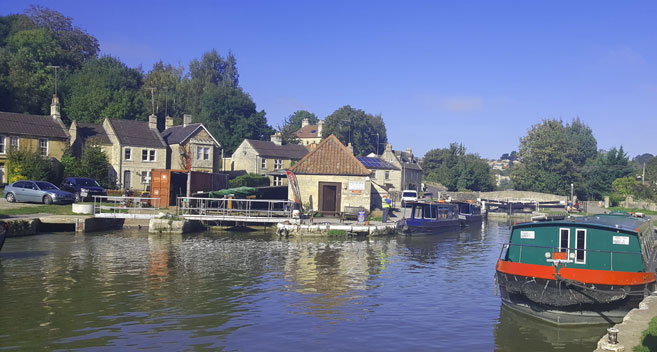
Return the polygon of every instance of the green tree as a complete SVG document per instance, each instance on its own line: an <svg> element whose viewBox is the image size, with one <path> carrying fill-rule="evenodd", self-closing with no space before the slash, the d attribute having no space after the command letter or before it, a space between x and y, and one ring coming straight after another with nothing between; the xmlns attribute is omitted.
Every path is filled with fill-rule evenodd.
<svg viewBox="0 0 657 352"><path fill-rule="evenodd" d="M61 163L63 167L63 178L71 177L75 177L80 175L80 165L79 160L72 154L72 150L69 146L64 152L61 159Z"/></svg>
<svg viewBox="0 0 657 352"><path fill-rule="evenodd" d="M79 176L92 178L94 179L105 188L115 188L116 182L110 173L111 165L106 155L102 150L99 144L92 140L88 140L84 148L82 156L79 162Z"/></svg>
<svg viewBox="0 0 657 352"><path fill-rule="evenodd" d="M119 60L108 55L99 59L95 59L89 62L79 71L73 74L65 83L67 92L64 98L67 102L62 109L71 120L75 119L80 122L94 122L99 123L106 117L128 119L145 119L147 115L142 102L139 97L139 92L142 86L142 74L139 70L129 68Z"/></svg>
<svg viewBox="0 0 657 352"><path fill-rule="evenodd" d="M475 154L466 154L466 150L463 145L456 143L451 143L449 148L437 149L433 149L426 153L422 160L422 167L426 181L439 182L451 191L491 191L495 189L495 183L492 172L487 162Z"/></svg>
<svg viewBox="0 0 657 352"><path fill-rule="evenodd" d="M226 154L231 154L244 139L267 140L274 132L273 128L267 124L264 110L257 111L256 106L249 95L243 92L241 88L235 88L227 86L211 86L206 89L201 98L200 120L222 144Z"/></svg>
<svg viewBox="0 0 657 352"><path fill-rule="evenodd" d="M233 188L245 186L250 187L254 187L269 186L270 182L269 178L265 176L258 175L258 174L249 173L244 175L239 176L229 181L229 187Z"/></svg>
<svg viewBox="0 0 657 352"><path fill-rule="evenodd" d="M183 74L184 68L175 66L159 61L154 64L152 70L145 76L143 84L144 89L140 91L141 98L146 111L151 112L154 104L155 114L160 117L165 117L165 115L173 116L179 118L185 113L189 111L180 97L185 95L183 85L184 76ZM150 90L146 88L154 88L154 97L153 102Z"/></svg>
<svg viewBox="0 0 657 352"><path fill-rule="evenodd" d="M564 125L561 120L545 120L540 124L533 125L527 135L520 140L520 146L518 154L521 164L516 167L512 173L512 179L516 189L558 194L565 195L569 194L571 183L581 184L582 176L582 169L587 160L597 155L597 143L590 128L582 123L579 119L575 119L571 124Z"/></svg>
<svg viewBox="0 0 657 352"><path fill-rule="evenodd" d="M51 179L54 175L53 165L46 159L42 157L37 150L23 149L15 150L13 149L9 151L7 158L7 164L8 182L13 182L24 179L52 181L58 181Z"/></svg>
<svg viewBox="0 0 657 352"><path fill-rule="evenodd" d="M380 115L371 115L360 109L355 109L348 105L345 105L326 117L324 121L323 134L324 139L333 133L340 141L346 145L351 142L354 151L354 155L366 155L377 151L377 142L384 146L387 142L386 126Z"/></svg>
<svg viewBox="0 0 657 352"><path fill-rule="evenodd" d="M614 180L632 175L633 168L631 163L622 146L618 149L614 147L608 151L602 151L594 158L588 159L583 169L582 187L578 187L578 198L587 199L601 199L612 192L612 184Z"/></svg>

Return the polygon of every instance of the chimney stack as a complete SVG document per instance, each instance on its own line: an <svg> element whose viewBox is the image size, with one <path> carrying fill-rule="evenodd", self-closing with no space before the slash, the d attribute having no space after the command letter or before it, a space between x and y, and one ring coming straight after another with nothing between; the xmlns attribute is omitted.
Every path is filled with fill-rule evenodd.
<svg viewBox="0 0 657 352"><path fill-rule="evenodd" d="M53 96L51 106L51 117L54 119L61 119L60 108L59 100L55 93Z"/></svg>
<svg viewBox="0 0 657 352"><path fill-rule="evenodd" d="M172 117L170 116L166 116L165 121L165 129L167 129L174 126L174 121Z"/></svg>
<svg viewBox="0 0 657 352"><path fill-rule="evenodd" d="M409 147L407 147L406 150L406 152L409 156L409 158L412 157L412 149Z"/></svg>
<svg viewBox="0 0 657 352"><path fill-rule="evenodd" d="M317 133L317 137L322 137L323 125L324 124L323 120L319 120L318 125Z"/></svg>
<svg viewBox="0 0 657 352"><path fill-rule="evenodd" d="M277 145L280 146L282 145L282 135L278 132L270 136L271 143L272 142Z"/></svg>
<svg viewBox="0 0 657 352"><path fill-rule="evenodd" d="M351 143L350 141L347 146L347 148L351 153L352 154L354 153L352 144Z"/></svg>
<svg viewBox="0 0 657 352"><path fill-rule="evenodd" d="M304 118L302 121L302 126L301 126L302 128L308 125L309 125L309 120L308 118Z"/></svg>
<svg viewBox="0 0 657 352"><path fill-rule="evenodd" d="M158 130L157 129L157 116L153 114L149 116L149 128Z"/></svg>
<svg viewBox="0 0 657 352"><path fill-rule="evenodd" d="M187 127L186 126L192 123L192 115L190 114L184 114L183 117L183 127Z"/></svg>

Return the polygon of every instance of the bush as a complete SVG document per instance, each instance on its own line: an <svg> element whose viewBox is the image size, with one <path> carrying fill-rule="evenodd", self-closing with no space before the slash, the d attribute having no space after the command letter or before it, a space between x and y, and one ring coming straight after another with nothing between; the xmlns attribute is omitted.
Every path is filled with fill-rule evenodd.
<svg viewBox="0 0 657 352"><path fill-rule="evenodd" d="M19 150L10 150L7 159L7 164L8 184L16 181L25 179L38 180L43 180L53 182L57 182L58 180L53 179L57 174L53 164L49 160L42 157L38 151L33 151L29 149L23 149Z"/></svg>
<svg viewBox="0 0 657 352"><path fill-rule="evenodd" d="M254 187L269 186L269 178L265 176L261 176L253 173L249 173L241 176L236 177L236 178L229 181L229 187L233 188L245 186L250 187Z"/></svg>

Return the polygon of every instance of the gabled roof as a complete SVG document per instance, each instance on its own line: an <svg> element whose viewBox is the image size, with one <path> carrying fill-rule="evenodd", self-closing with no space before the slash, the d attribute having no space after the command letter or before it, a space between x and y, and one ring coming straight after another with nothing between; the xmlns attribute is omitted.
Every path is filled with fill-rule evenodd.
<svg viewBox="0 0 657 352"><path fill-rule="evenodd" d="M289 169L295 173L302 174L337 175L349 175L368 176L372 173L333 135L331 135L323 141L312 151L296 164Z"/></svg>
<svg viewBox="0 0 657 352"><path fill-rule="evenodd" d="M417 161L413 156L413 155L406 152L393 150L394 155L399 159L401 163L406 164L404 168L409 169L422 170Z"/></svg>
<svg viewBox="0 0 657 352"><path fill-rule="evenodd" d="M299 138L315 138L319 137L318 134L318 125L306 125L300 129L295 132L295 135Z"/></svg>
<svg viewBox="0 0 657 352"><path fill-rule="evenodd" d="M202 123L193 123L186 126L181 125L169 127L162 132L162 137L166 144L170 145L175 144L182 144L190 138L200 129L205 130L215 143L218 147L222 147L219 143L205 127Z"/></svg>
<svg viewBox="0 0 657 352"><path fill-rule="evenodd" d="M275 143L268 141L264 141L247 139L246 141L255 149L259 156L264 157L287 159L296 160L300 160L309 153L305 146L294 144L278 145Z"/></svg>
<svg viewBox="0 0 657 352"><path fill-rule="evenodd" d="M70 137L62 123L50 116L21 114L6 112L0 112L0 134L7 135L18 135L53 138L64 139Z"/></svg>
<svg viewBox="0 0 657 352"><path fill-rule="evenodd" d="M84 142L90 138L97 138L101 144L106 145L112 144L111 142L105 131L105 130L101 124L85 123L80 123L76 122L77 126L77 134Z"/></svg>
<svg viewBox="0 0 657 352"><path fill-rule="evenodd" d="M375 169L394 170L400 170L397 167L377 157L356 157L365 167L371 170Z"/></svg>
<svg viewBox="0 0 657 352"><path fill-rule="evenodd" d="M109 121L121 145L142 147L161 148L166 148L164 141L160 136L157 130L149 128L148 121L143 121L111 119Z"/></svg>

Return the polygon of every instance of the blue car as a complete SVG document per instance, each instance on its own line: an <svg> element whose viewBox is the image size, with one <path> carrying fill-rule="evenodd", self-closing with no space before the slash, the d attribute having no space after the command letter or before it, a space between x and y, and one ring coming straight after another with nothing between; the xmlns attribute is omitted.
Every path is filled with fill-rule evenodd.
<svg viewBox="0 0 657 352"><path fill-rule="evenodd" d="M64 204L73 203L75 200L74 194L61 190L56 186L51 183L43 181L22 180L5 186L3 195L7 201L11 203L16 202L32 202L48 204Z"/></svg>
<svg viewBox="0 0 657 352"><path fill-rule="evenodd" d="M89 199L93 200L93 196L105 196L107 195L106 191L98 182L91 178L79 177L70 177L66 178L60 188L65 191L72 192L75 196L75 201L78 202L83 201Z"/></svg>

